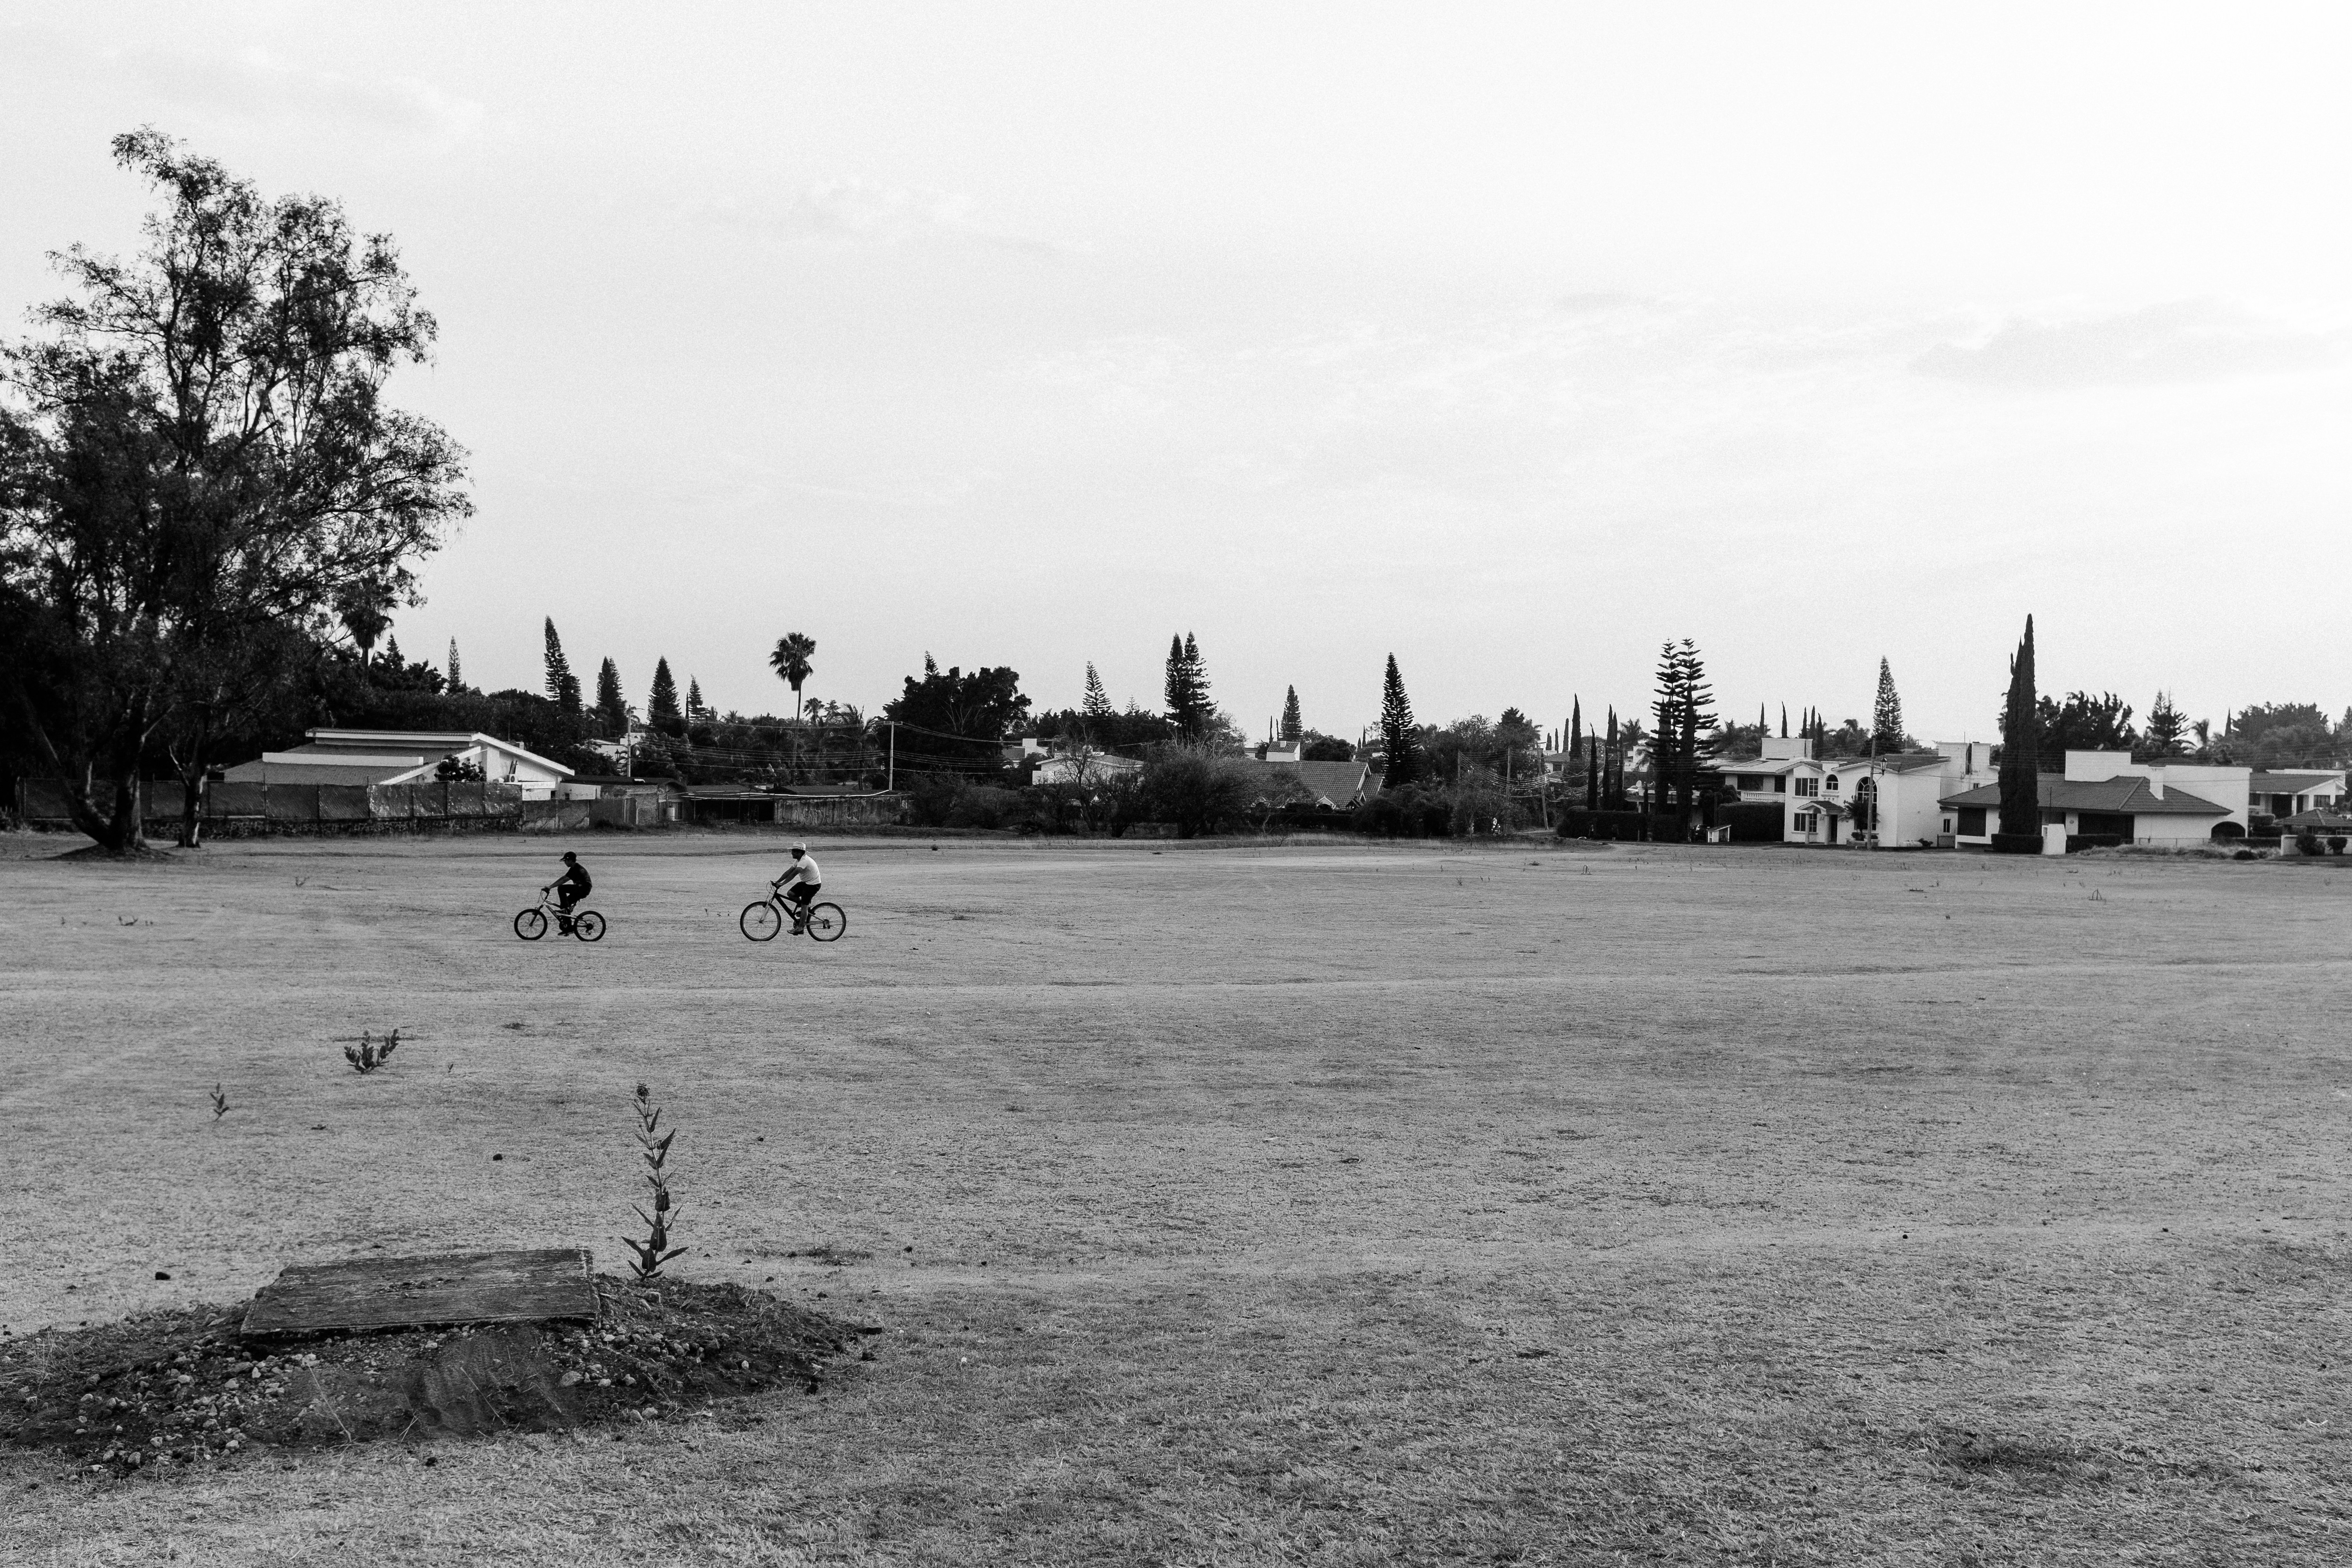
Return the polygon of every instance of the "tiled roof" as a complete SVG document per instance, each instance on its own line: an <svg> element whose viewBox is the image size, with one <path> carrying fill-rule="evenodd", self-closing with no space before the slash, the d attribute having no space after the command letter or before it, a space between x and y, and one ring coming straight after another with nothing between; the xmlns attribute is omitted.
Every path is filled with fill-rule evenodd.
<svg viewBox="0 0 2352 1568"><path fill-rule="evenodd" d="M1377 791L1378 784L1365 762L1308 762L1276 763L1244 759L1243 763L1255 776L1269 783L1278 778L1293 779L1318 799L1327 800L1340 807Z"/></svg>
<svg viewBox="0 0 2352 1568"><path fill-rule="evenodd" d="M2150 792L2147 779L2130 774L2095 782L2069 781L2055 773L2038 774L2039 804L2042 809L2085 811L2114 814L2228 816L2226 808L2178 788L2168 789L2160 799ZM1939 805L1946 807L1998 807L2000 803L2000 787L1995 783L1940 799Z"/></svg>
<svg viewBox="0 0 2352 1568"><path fill-rule="evenodd" d="M2299 813L2279 819L2278 826L2283 829L2313 831L2342 834L2352 830L2352 816L2336 812L2314 810Z"/></svg>
<svg viewBox="0 0 2352 1568"><path fill-rule="evenodd" d="M2340 775L2333 773L2254 771L2251 775L2250 789L2256 794L2293 794L2306 793L2325 787L2331 788L2338 785Z"/></svg>

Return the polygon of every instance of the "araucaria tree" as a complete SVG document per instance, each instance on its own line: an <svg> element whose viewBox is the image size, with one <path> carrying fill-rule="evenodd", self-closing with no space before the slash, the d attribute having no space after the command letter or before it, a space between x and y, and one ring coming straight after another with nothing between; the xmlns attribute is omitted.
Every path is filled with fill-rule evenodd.
<svg viewBox="0 0 2352 1568"><path fill-rule="evenodd" d="M578 715L582 707L582 685L570 668L551 617L546 617L544 628L544 668L546 695L568 715Z"/></svg>
<svg viewBox="0 0 2352 1568"><path fill-rule="evenodd" d="M1195 638L1189 633L1180 638L1172 638L1166 668L1164 694L1170 719L1186 739L1200 739L1215 715L1204 667Z"/></svg>
<svg viewBox="0 0 2352 1568"><path fill-rule="evenodd" d="M2041 829L2039 786L2039 717L2036 700L2033 622L2030 615L2019 647L2011 660L2011 677L2003 719L2003 749L1999 776L2000 831L1993 847L2003 851L2031 853L2038 847Z"/></svg>
<svg viewBox="0 0 2352 1568"><path fill-rule="evenodd" d="M606 738L618 739L627 732L628 712L621 679L614 661L608 657L602 660L597 678L596 700L596 716L599 728Z"/></svg>
<svg viewBox="0 0 2352 1568"><path fill-rule="evenodd" d="M394 366L426 360L435 336L387 235L355 235L339 203L314 195L267 199L252 185L151 129L115 138L115 162L150 183L162 201L144 224L145 249L126 261L75 247L52 258L73 295L35 312L48 335L0 351L0 710L26 752L63 776L72 821L100 845L121 854L142 847L138 780L162 752L187 784L182 837L195 842L202 784L225 735L288 697L310 650L328 639L341 600L362 584L414 602L413 565L467 512L461 450L434 424L386 406L381 394Z"/></svg>
<svg viewBox="0 0 2352 1568"><path fill-rule="evenodd" d="M1422 751L1419 734L1395 657L1391 652L1386 663L1380 724L1386 757L1383 787L1394 787L1414 781L1422 772Z"/></svg>
<svg viewBox="0 0 2352 1568"><path fill-rule="evenodd" d="M1906 749L1908 741L1904 730L1900 700L1892 676L1888 661L1883 656L1879 673L1873 722L1873 749L1879 753L1899 752Z"/></svg>
<svg viewBox="0 0 2352 1568"><path fill-rule="evenodd" d="M1287 742L1297 742L1302 739L1304 730L1301 708L1294 685L1286 688L1286 702L1280 721L1279 738Z"/></svg>
<svg viewBox="0 0 2352 1568"><path fill-rule="evenodd" d="M1094 664L1089 660L1086 667L1086 680L1081 714L1087 720L1107 720L1115 717L1115 712Z"/></svg>
<svg viewBox="0 0 2352 1568"><path fill-rule="evenodd" d="M2187 750L2188 723L2167 692L2159 691L2149 708L2141 741L2140 760L2150 761L2182 755Z"/></svg>
<svg viewBox="0 0 2352 1568"><path fill-rule="evenodd" d="M1696 804L1702 771L1715 751L1709 736L1718 724L1702 658L1691 638L1663 645L1653 710L1655 727L1651 744L1655 810L1664 815L1669 811L1669 800L1685 817Z"/></svg>
<svg viewBox="0 0 2352 1568"><path fill-rule="evenodd" d="M769 663L779 678L786 682L794 694L796 718L802 711L801 695L803 683L813 672L812 659L817 647L814 639L796 632L781 637L771 653Z"/></svg>
<svg viewBox="0 0 2352 1568"><path fill-rule="evenodd" d="M676 735L683 733L684 724L675 681L665 657L658 658L649 694L646 718L648 725L667 734Z"/></svg>
<svg viewBox="0 0 2352 1568"><path fill-rule="evenodd" d="M447 691L453 696L462 696L466 694L457 644L454 637L449 640L446 670Z"/></svg>

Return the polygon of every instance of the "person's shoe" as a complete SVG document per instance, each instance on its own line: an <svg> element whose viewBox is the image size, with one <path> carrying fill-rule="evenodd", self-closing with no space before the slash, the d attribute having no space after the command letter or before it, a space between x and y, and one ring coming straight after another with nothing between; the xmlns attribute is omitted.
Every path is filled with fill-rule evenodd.
<svg viewBox="0 0 2352 1568"><path fill-rule="evenodd" d="M558 930L560 934L572 934L574 931L574 922L570 920L561 920L558 923Z"/></svg>

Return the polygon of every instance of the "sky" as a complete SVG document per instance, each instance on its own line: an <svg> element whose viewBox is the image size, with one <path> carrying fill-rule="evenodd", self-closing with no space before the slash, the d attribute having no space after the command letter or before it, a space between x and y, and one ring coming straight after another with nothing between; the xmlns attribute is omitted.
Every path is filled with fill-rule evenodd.
<svg viewBox="0 0 2352 1568"><path fill-rule="evenodd" d="M1039 708L1076 705L1091 659L1116 701L1157 706L1170 637L1196 635L1219 702L1258 734L1295 685L1308 725L1349 736L1377 720L1383 661L1394 654L1420 718L1645 709L1660 643L1693 638L1727 717L1809 706L1865 720L1884 658L1922 740L1989 738L2027 614L2046 691L2116 689L2143 713L2160 689L2195 718L2263 700L2352 706L2342 641L2352 332L2352 17L2331 6L686 5L80 4L0 8L0 334L59 289L44 256L72 242L130 252L150 194L110 162L110 136L152 123L275 193L336 195L362 229L392 233L440 334L436 357L388 389L468 447L474 516L430 561L394 629L408 657L440 658L454 637L473 685L539 687L542 618L553 616L576 670L611 656L641 705L658 656L721 709L790 710L765 654L786 631L817 640L808 696L878 708L919 665L1011 665Z"/></svg>

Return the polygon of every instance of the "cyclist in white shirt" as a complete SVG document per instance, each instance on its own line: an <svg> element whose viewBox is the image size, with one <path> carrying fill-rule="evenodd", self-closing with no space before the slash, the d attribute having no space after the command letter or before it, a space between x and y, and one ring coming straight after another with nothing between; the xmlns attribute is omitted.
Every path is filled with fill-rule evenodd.
<svg viewBox="0 0 2352 1568"><path fill-rule="evenodd" d="M808 855L805 845L795 843L791 848L792 865L774 885L782 888L786 883L792 884L784 893L785 901L793 907L794 934L798 934L806 924L809 906L822 887L822 876L816 862Z"/></svg>

